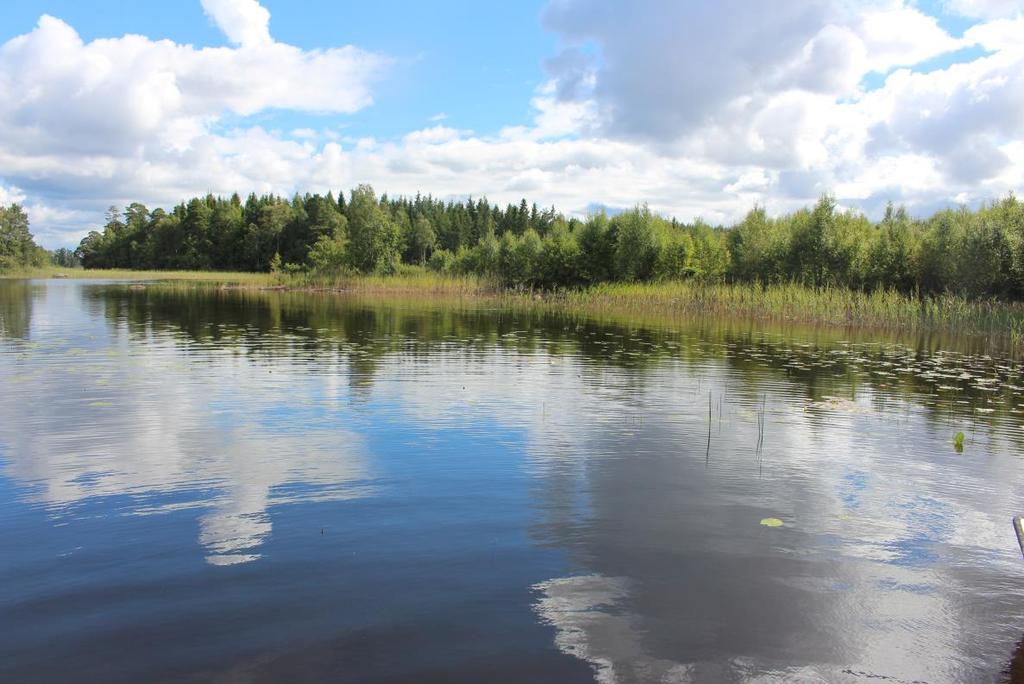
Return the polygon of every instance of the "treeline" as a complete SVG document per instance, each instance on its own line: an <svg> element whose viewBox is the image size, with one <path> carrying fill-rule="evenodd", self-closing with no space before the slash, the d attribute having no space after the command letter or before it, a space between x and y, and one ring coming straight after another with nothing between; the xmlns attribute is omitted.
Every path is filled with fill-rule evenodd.
<svg viewBox="0 0 1024 684"><path fill-rule="evenodd" d="M29 219L27 214L19 204L13 204L9 206L0 206L0 272L20 268L41 266L45 265L51 261L51 256L49 252L35 244L33 237L29 229Z"/></svg>
<svg viewBox="0 0 1024 684"><path fill-rule="evenodd" d="M405 264L421 264L439 272L490 276L511 287L573 287L608 281L641 281L691 278L710 282L799 283L815 287L840 286L864 290L893 289L909 293L951 293L1024 299L1024 204L1012 195L973 211L967 208L941 211L923 220L910 217L904 209L889 206L882 220L874 223L860 213L839 210L831 197L823 196L815 206L774 218L757 207L735 226L715 228L699 220L688 224L661 217L641 207L612 216L600 213L581 220L523 202L501 209L483 199L445 202L428 196L377 198L370 186L360 186L348 196L298 195L290 200L272 195L195 198L168 211L133 204L122 212L112 208L103 231L90 232L75 253L87 268L113 268L312 272L318 275L395 272Z"/></svg>

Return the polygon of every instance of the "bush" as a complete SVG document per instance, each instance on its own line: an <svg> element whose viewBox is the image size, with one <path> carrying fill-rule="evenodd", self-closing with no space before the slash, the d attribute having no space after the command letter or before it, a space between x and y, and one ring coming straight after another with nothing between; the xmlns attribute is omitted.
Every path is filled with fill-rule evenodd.
<svg viewBox="0 0 1024 684"><path fill-rule="evenodd" d="M347 270L347 253L345 240L341 237L335 237L321 236L309 251L308 259L313 272L320 274L340 274Z"/></svg>
<svg viewBox="0 0 1024 684"><path fill-rule="evenodd" d="M446 274L451 272L454 261L454 257L451 252L446 249L435 249L429 258L427 266L429 270L439 273Z"/></svg>

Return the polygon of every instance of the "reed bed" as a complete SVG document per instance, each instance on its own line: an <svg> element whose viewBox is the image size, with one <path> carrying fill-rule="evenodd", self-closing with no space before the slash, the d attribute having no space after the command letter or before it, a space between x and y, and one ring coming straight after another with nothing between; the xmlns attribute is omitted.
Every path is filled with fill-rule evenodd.
<svg viewBox="0 0 1024 684"><path fill-rule="evenodd" d="M278 285L285 288L321 291L332 291L362 294L393 294L439 294L462 297L502 295L501 287L491 280L474 275L443 275L424 269L405 268L401 273L390 275L348 275L328 276L309 274L283 275L277 279Z"/></svg>
<svg viewBox="0 0 1024 684"><path fill-rule="evenodd" d="M234 285L271 286L278 280L274 274L249 272L187 271L151 270L61 268L54 266L0 271L0 278L14 279L37 278L41 279L56 278L111 280L131 280L201 282Z"/></svg>
<svg viewBox="0 0 1024 684"><path fill-rule="evenodd" d="M198 271L144 271L43 268L4 273L2 277L41 278L65 277L117 280L149 280L184 284L201 283L245 289L272 289L348 293L369 296L424 296L455 299L476 298L493 303L566 311L596 316L663 317L732 317L834 326L914 331L948 331L964 334L999 336L1016 346L1024 343L1024 303L995 300L971 300L951 294L918 298L893 291L865 292L836 287L812 288L796 284L762 286L754 284L708 284L692 281L645 283L607 283L576 290L545 292L504 289L491 279L473 275L445 275L412 266L395 275L348 275L328 276L307 274L237 273Z"/></svg>
<svg viewBox="0 0 1024 684"><path fill-rule="evenodd" d="M738 316L834 325L915 330L955 330L962 333L1007 335L1016 342L1024 340L1024 304L994 300L973 301L954 295L919 298L892 291L863 292L841 288L811 288L794 284L773 285L765 287L748 284L702 284L690 281L657 283L613 283L558 294L554 298L566 306L594 312L613 311L661 311L708 316Z"/></svg>

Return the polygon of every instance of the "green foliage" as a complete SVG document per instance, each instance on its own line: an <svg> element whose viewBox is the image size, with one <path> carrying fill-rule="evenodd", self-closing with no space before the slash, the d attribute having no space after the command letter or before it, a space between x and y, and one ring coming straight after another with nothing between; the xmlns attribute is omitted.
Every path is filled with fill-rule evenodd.
<svg viewBox="0 0 1024 684"><path fill-rule="evenodd" d="M344 235L338 235L334 236L322 235L308 252L308 260L313 273L336 275L343 273L347 268L347 241Z"/></svg>
<svg viewBox="0 0 1024 684"><path fill-rule="evenodd" d="M428 251L435 249L437 241L436 233L430 220L424 216L421 215L416 217L412 225L411 245L415 253L418 253L421 265L426 263Z"/></svg>
<svg viewBox="0 0 1024 684"><path fill-rule="evenodd" d="M789 239L791 234L785 222L770 220L764 208L756 207L746 215L743 221L732 229L728 235L728 247L732 257L733 275L738 281L757 282L763 285L787 280L786 260L789 252Z"/></svg>
<svg viewBox="0 0 1024 684"><path fill-rule="evenodd" d="M468 271L490 276L498 273L500 265L501 255L501 245L497 238L492 234L487 234L480 241L475 248L476 254L476 266L472 271Z"/></svg>
<svg viewBox="0 0 1024 684"><path fill-rule="evenodd" d="M308 267L304 264L291 262L287 262L281 267L280 272L286 276L293 277L308 272Z"/></svg>
<svg viewBox="0 0 1024 684"><path fill-rule="evenodd" d="M348 219L349 241L347 253L350 267L358 273L393 273L397 268L401 239L400 228L377 201L372 187L364 184L352 191L348 207Z"/></svg>
<svg viewBox="0 0 1024 684"><path fill-rule="evenodd" d="M655 219L648 208L644 206L616 216L611 222L616 226L617 240L615 254L615 274L618 279L625 281L648 280L653 274L658 248L658 241L655 232Z"/></svg>
<svg viewBox="0 0 1024 684"><path fill-rule="evenodd" d="M81 263L72 250L65 248L59 248L53 251L51 258L51 263L55 266L63 268L72 268L79 267Z"/></svg>
<svg viewBox="0 0 1024 684"><path fill-rule="evenodd" d="M103 227L87 234L72 257L88 268L181 269L268 272L275 258L326 274L390 274L414 263L444 273L481 276L513 288L573 288L604 283L694 280L702 284L755 283L764 286L798 283L813 288L876 292L896 291L923 299L943 297L1024 299L1024 205L1012 195L973 211L966 208L941 211L926 219L912 219L903 208L888 206L883 219L874 224L861 214L842 210L831 196L824 196L812 207L774 218L757 206L733 227L712 226L698 220L688 225L656 215L643 205L610 218L604 213L570 221L556 212L522 201L502 209L482 199L454 202L418 195L413 198L377 198L371 186L359 186L349 196L297 195L289 200L272 196L197 197L168 211L133 204L123 211L111 207ZM18 206L0 213L0 264L17 265L40 258L27 231L27 218Z"/></svg>
<svg viewBox="0 0 1024 684"><path fill-rule="evenodd" d="M692 263L696 265L692 271L706 282L723 282L729 274L731 259L725 234L719 230L715 230L699 220L691 230L693 249Z"/></svg>
<svg viewBox="0 0 1024 684"><path fill-rule="evenodd" d="M612 226L604 212L589 218L576 232L580 252L578 262L578 276L581 281L592 284L612 280L614 276L617 239L617 227Z"/></svg>
<svg viewBox="0 0 1024 684"><path fill-rule="evenodd" d="M679 280L693 276L696 272L692 264L694 259L695 249L694 240L688 233L679 232L664 241L657 253L654 269L656 278L660 280Z"/></svg>
<svg viewBox="0 0 1024 684"><path fill-rule="evenodd" d="M921 256L921 238L903 208L895 209L891 203L887 207L883 221L875 228L875 232L867 250L867 265L865 271L865 284L871 289L890 287L906 292L913 291L919 287L919 275Z"/></svg>
<svg viewBox="0 0 1024 684"><path fill-rule="evenodd" d="M959 453L963 451L965 436L963 432L959 432L954 435L953 443L955 450Z"/></svg>
<svg viewBox="0 0 1024 684"><path fill-rule="evenodd" d="M581 254L580 248L576 238L569 230L568 225L562 220L552 225L548 233L543 239L536 269L539 284L548 288L560 286L575 285L579 282L579 262Z"/></svg>
<svg viewBox="0 0 1024 684"><path fill-rule="evenodd" d="M540 236L532 228L528 228L520 238L511 232L505 233L501 242L499 259L500 269L500 275L504 284L516 288L523 288L533 286L538 280L542 242Z"/></svg>
<svg viewBox="0 0 1024 684"><path fill-rule="evenodd" d="M437 273L446 274L451 272L454 258L450 251L443 249L437 249L432 253L428 262L428 268Z"/></svg>
<svg viewBox="0 0 1024 684"><path fill-rule="evenodd" d="M33 237L29 229L29 219L27 214L19 204L13 204L8 207L0 206L0 271L18 268L44 266L49 260L49 254L34 243Z"/></svg>

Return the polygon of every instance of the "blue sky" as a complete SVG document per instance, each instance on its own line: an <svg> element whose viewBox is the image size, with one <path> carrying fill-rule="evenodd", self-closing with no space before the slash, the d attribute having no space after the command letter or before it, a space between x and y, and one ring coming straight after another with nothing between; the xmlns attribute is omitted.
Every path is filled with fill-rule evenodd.
<svg viewBox="0 0 1024 684"><path fill-rule="evenodd" d="M152 207L171 205L196 193L338 191L366 181L391 194L423 192L445 197L486 196L500 204L526 198L577 215L596 205L619 209L640 202L682 219L729 223L758 203L773 213L788 212L830 191L843 206L875 215L891 200L920 215L948 205L988 201L1024 187L1024 0L781 0L770 5L744 0L538 0L511 3L287 2L280 0L182 0L175 3L45 0L0 4L0 203L21 202L28 208L35 235L46 247L74 246L109 206L140 200Z"/></svg>
<svg viewBox="0 0 1024 684"><path fill-rule="evenodd" d="M423 3L394 0L382 0L366 3L311 0L300 3L268 0L260 3L272 13L272 33L277 40L310 50L349 44L395 57L402 65L375 92L375 107L347 116L311 115L288 111L268 112L252 119L264 125L290 129L334 123L355 136L397 137L432 123L430 118L443 113L446 125L488 133L509 125L522 125L530 122L529 98L544 79L543 59L557 48L557 37L541 28L540 16L545 3L537 0L521 0L505 3L469 3L457 0ZM205 14L199 2L139 2L120 0L54 0L46 2L17 2L0 6L0 39L32 31L41 14L49 14L70 23L86 41L132 33L203 47L226 45L224 34Z"/></svg>

